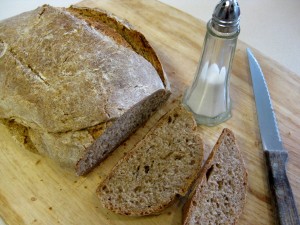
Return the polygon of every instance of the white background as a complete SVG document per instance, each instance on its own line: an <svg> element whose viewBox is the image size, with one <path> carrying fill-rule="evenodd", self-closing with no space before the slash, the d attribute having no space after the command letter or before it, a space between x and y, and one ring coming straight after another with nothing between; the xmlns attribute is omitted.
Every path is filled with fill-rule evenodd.
<svg viewBox="0 0 300 225"><path fill-rule="evenodd" d="M239 0L241 11L241 32L239 39L262 52L266 56L273 59L300 76L300 2L299 0ZM34 9L39 6L46 3L55 6L63 6L67 7L72 4L78 2L78 0L0 0L0 20L20 13L26 11ZM207 22L210 18L215 6L220 0L161 0L161 2L171 5L192 15L197 18Z"/></svg>

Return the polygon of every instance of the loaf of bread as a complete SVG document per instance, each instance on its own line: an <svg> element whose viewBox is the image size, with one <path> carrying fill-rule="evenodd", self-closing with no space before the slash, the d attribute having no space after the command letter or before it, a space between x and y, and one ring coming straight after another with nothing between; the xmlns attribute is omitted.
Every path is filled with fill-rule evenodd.
<svg viewBox="0 0 300 225"><path fill-rule="evenodd" d="M192 114L179 106L162 117L158 124L152 128L143 140L138 143L136 147L125 156L114 168L108 176L100 185L97 190L97 194L103 206L112 211L119 214L135 216L140 216L154 214L158 214L173 202L177 196L185 196L191 185L200 173L203 156L203 143L196 129L196 124Z"/></svg>
<svg viewBox="0 0 300 225"><path fill-rule="evenodd" d="M46 155L63 165L74 166L77 162L77 173L81 175L86 173L98 164L145 121L168 97L170 93L168 81L156 54L143 35L135 30L125 21L119 19L100 10L73 7L66 9L45 5L32 11L4 20L0 22L0 122L8 127L16 139L28 149Z"/></svg>
<svg viewBox="0 0 300 225"><path fill-rule="evenodd" d="M243 210L245 202L247 189L247 174L242 156L239 150L233 133L228 129L224 129L205 164L202 172L189 199L183 209L183 225L198 225L221 224L235 224Z"/></svg>

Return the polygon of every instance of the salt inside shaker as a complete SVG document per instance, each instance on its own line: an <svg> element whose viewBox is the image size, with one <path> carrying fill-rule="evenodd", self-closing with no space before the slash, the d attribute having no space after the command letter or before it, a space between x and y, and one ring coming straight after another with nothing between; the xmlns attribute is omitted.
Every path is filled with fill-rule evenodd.
<svg viewBox="0 0 300 225"><path fill-rule="evenodd" d="M232 62L235 51L237 40L240 30L239 22L240 10L239 6L236 0L222 0L215 8L212 18L207 24L207 30L202 51L202 56L196 72L194 80L191 86L187 89L183 98L183 105L193 113L198 124L203 124L209 126L213 126L225 121L231 117L231 104L229 92L229 81Z"/></svg>

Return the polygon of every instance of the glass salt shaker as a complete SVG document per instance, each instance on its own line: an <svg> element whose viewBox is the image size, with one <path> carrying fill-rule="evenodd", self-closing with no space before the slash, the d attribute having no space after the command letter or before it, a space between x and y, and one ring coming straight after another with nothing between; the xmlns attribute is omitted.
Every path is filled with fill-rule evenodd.
<svg viewBox="0 0 300 225"><path fill-rule="evenodd" d="M231 104L229 92L229 80L231 71L231 67L234 54L240 29L239 23L240 9L237 0L222 0L215 8L212 18L207 24L207 31L202 51L202 56L196 72L194 80L191 86L187 89L183 98L183 105L193 113L198 124L203 124L209 126L213 126L223 122L231 117Z"/></svg>

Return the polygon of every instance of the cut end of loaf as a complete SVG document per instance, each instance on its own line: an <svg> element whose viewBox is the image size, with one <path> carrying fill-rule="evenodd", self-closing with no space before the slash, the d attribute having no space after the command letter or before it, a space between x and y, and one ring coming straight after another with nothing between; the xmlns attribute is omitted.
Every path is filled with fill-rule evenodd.
<svg viewBox="0 0 300 225"><path fill-rule="evenodd" d="M242 156L239 150L233 133L228 129L224 129L213 150L206 163L203 171L197 183L196 189L193 195L186 204L184 208L184 225L209 224L235 224L243 210L246 198L247 179L247 175Z"/></svg>
<svg viewBox="0 0 300 225"><path fill-rule="evenodd" d="M116 149L124 140L143 124L147 121L147 120L160 106L162 104L166 101L170 93L164 90L160 90L155 92L135 105L115 121L111 126L107 128L101 136L89 147L81 159L77 162L76 167L76 171L77 175L85 175L88 173L100 163L108 157L110 153Z"/></svg>
<svg viewBox="0 0 300 225"><path fill-rule="evenodd" d="M202 141L198 134L194 130L196 125L192 115L183 108L179 107L164 116L158 123L136 147L117 165L109 176L102 183L97 190L98 196L103 206L117 213L125 215L138 216L154 214L158 214L175 200L177 195L185 195L200 171L203 155L203 146Z"/></svg>

